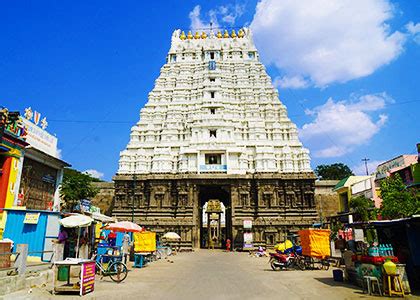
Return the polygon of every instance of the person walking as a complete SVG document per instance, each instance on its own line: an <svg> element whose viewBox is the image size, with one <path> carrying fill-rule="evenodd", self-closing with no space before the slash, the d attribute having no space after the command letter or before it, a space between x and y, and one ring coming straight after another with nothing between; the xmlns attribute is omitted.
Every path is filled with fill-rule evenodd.
<svg viewBox="0 0 420 300"><path fill-rule="evenodd" d="M127 257L128 257L130 253L130 249L131 239L130 235L126 232L123 237L122 242L122 253L124 257L124 263L127 264Z"/></svg>

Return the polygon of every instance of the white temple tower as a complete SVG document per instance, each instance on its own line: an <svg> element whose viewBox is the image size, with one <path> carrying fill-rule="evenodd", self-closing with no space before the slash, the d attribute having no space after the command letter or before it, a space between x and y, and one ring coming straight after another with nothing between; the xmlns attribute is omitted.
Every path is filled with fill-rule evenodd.
<svg viewBox="0 0 420 300"><path fill-rule="evenodd" d="M254 45L251 31L246 28L238 31L189 33L174 30L167 59L149 95L147 104L141 109L139 122L132 128L129 142L126 149L121 152L118 172L114 178L116 191L114 214L120 217L132 218L155 229L171 229L183 233L183 241L197 247L202 240L201 211L204 203L210 196L223 202L226 209L226 229L225 236L236 239L241 233L241 222L246 219L253 219L257 243L269 244L288 232L290 225L302 226L310 224L316 216L313 194L314 175L310 167L309 151L303 147L298 138L297 128L287 116L286 107L280 102L278 94L259 59L259 54ZM270 219L269 227L264 218ZM299 218L300 224L292 223Z"/></svg>

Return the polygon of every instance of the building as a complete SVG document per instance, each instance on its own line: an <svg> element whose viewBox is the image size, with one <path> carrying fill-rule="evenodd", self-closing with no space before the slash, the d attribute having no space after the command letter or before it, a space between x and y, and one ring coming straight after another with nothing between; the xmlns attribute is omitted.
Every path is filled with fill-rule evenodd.
<svg viewBox="0 0 420 300"><path fill-rule="evenodd" d="M337 183L333 190L339 195L340 206L339 204L339 212L344 213L349 212L349 205L351 198L362 196L369 199L373 200L376 194L373 176L348 176Z"/></svg>
<svg viewBox="0 0 420 300"><path fill-rule="evenodd" d="M47 121L45 117L41 120L41 114L38 112L33 112L31 108L26 108L24 117L22 121L27 131L26 140L29 144L26 149L22 166L22 173L19 188L19 198L15 205L30 209L39 210L60 211L60 196L59 191L63 176L64 167L71 166L59 158L59 152L57 147L58 139L46 131Z"/></svg>
<svg viewBox="0 0 420 300"><path fill-rule="evenodd" d="M14 112L10 113L5 109L0 110L0 240L2 236L4 228L3 209L13 206L17 198L17 188L19 183L22 163L22 158L24 154L24 149L28 144L25 140L26 133L22 123L20 122L19 113Z"/></svg>
<svg viewBox="0 0 420 300"><path fill-rule="evenodd" d="M339 181L337 180L316 180L315 183L315 201L319 215L321 221L323 222L329 217L337 214L340 210L340 199L337 193L333 190Z"/></svg>
<svg viewBox="0 0 420 300"><path fill-rule="evenodd" d="M181 235L183 246L196 247L206 247L211 237L203 221L203 211L206 203L212 200L220 201L225 208L225 225L217 237L218 242L230 238L236 247L242 245L245 232L248 242L251 233L254 245L272 245L290 233L309 226L318 218L314 197L315 176L310 167L309 151L303 147L298 138L297 128L287 116L286 108L279 100L278 94L260 61L249 29L242 29L237 32L205 32L187 35L179 30L174 31L170 50L145 107L141 109L139 122L133 126L127 148L121 152L118 171L115 177L115 202L112 214L120 219L133 219L138 223L158 232L174 231Z"/></svg>

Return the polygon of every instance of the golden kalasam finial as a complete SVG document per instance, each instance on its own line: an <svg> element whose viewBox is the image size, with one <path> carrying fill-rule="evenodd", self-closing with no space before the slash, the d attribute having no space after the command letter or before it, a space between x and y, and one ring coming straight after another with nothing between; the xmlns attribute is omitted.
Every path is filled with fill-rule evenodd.
<svg viewBox="0 0 420 300"><path fill-rule="evenodd" d="M238 36L239 38L243 38L244 36L244 32L241 28L238 32Z"/></svg>
<svg viewBox="0 0 420 300"><path fill-rule="evenodd" d="M223 37L221 31L218 31L217 36L217 38L222 38Z"/></svg>
<svg viewBox="0 0 420 300"><path fill-rule="evenodd" d="M237 35L234 29L233 29L231 33L231 37L233 38L237 37Z"/></svg>
<svg viewBox="0 0 420 300"><path fill-rule="evenodd" d="M186 38L185 32L183 30L180 36L180 39L183 40L187 39Z"/></svg>
<svg viewBox="0 0 420 300"><path fill-rule="evenodd" d="M193 37L192 33L191 32L190 30L187 35L188 40L189 39L192 39Z"/></svg>
<svg viewBox="0 0 420 300"><path fill-rule="evenodd" d="M196 32L194 36L194 39L200 39L200 35L199 32Z"/></svg>
<svg viewBox="0 0 420 300"><path fill-rule="evenodd" d="M201 37L202 39L206 39L207 38L207 34L204 32L202 32Z"/></svg>
<svg viewBox="0 0 420 300"><path fill-rule="evenodd" d="M229 38L229 34L227 30L225 30L223 37L225 38Z"/></svg>

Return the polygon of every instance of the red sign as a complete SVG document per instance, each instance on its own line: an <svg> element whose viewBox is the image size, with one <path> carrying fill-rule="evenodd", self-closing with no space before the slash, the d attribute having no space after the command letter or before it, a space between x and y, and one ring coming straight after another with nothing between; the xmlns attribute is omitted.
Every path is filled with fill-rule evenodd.
<svg viewBox="0 0 420 300"><path fill-rule="evenodd" d="M86 294L94 291L95 273L95 262L91 262L89 263L85 263L82 265L81 276L80 295L84 295Z"/></svg>

